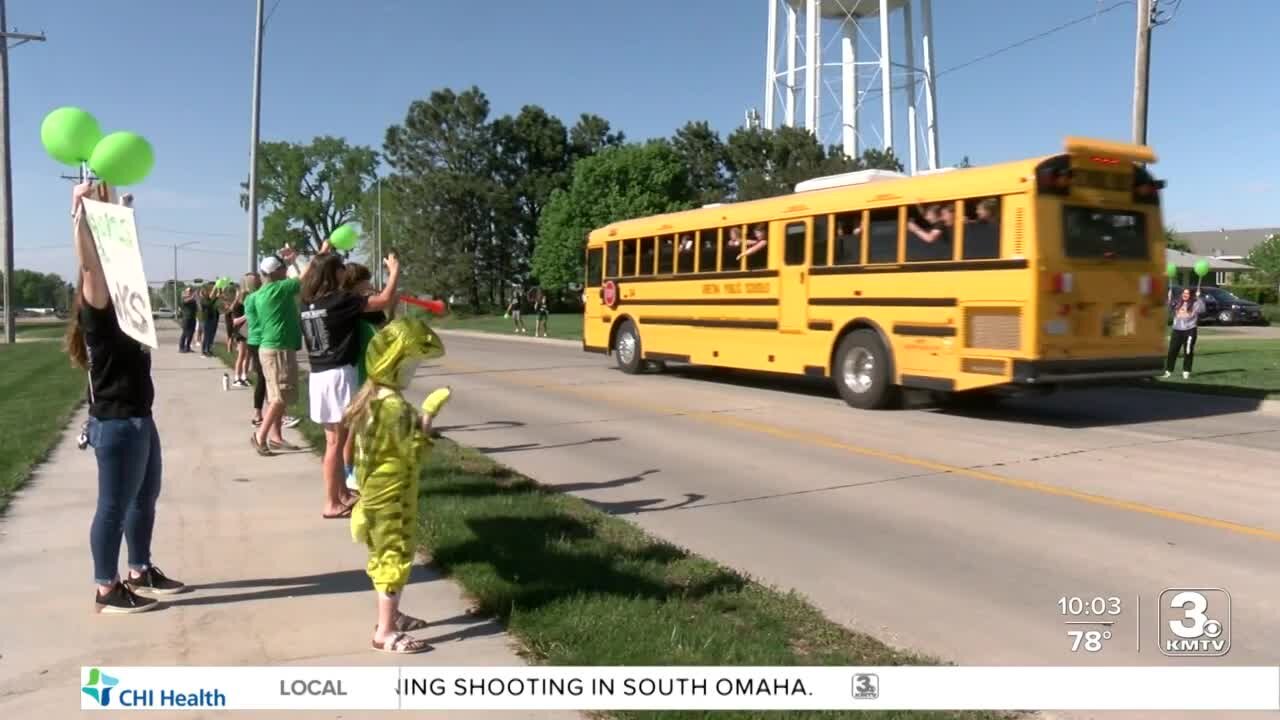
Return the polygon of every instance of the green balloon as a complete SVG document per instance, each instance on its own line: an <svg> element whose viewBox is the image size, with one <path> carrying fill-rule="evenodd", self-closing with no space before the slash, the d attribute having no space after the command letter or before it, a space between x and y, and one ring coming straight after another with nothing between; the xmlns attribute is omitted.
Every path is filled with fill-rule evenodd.
<svg viewBox="0 0 1280 720"><path fill-rule="evenodd" d="M47 153L57 161L69 165L76 166L90 159L96 145L103 137L99 123L90 113L75 107L61 107L50 112L44 119L41 126L41 141Z"/></svg>
<svg viewBox="0 0 1280 720"><path fill-rule="evenodd" d="M329 239L330 245L334 248L345 252L353 249L357 244L359 237L359 233L352 224L345 224L334 230Z"/></svg>
<svg viewBox="0 0 1280 720"><path fill-rule="evenodd" d="M1203 277L1210 272L1209 262L1204 259L1199 259L1194 266L1194 270L1198 277Z"/></svg>
<svg viewBox="0 0 1280 720"><path fill-rule="evenodd" d="M1167 276L1171 278L1175 277L1178 273L1178 269L1175 263L1169 262L1166 267L1166 272Z"/></svg>
<svg viewBox="0 0 1280 720"><path fill-rule="evenodd" d="M138 184L146 178L154 166L154 152L149 142L136 133L121 131L103 137L94 149L89 161L90 167L97 176L109 185L120 187Z"/></svg>

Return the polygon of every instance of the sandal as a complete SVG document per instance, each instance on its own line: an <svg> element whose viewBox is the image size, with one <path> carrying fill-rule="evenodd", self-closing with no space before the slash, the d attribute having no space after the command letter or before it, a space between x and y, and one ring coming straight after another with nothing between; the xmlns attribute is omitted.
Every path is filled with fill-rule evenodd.
<svg viewBox="0 0 1280 720"><path fill-rule="evenodd" d="M425 629L431 624L424 620L400 613L394 625L394 630L401 633L410 632Z"/></svg>
<svg viewBox="0 0 1280 720"><path fill-rule="evenodd" d="M300 452L305 449L301 447L288 442L278 442L271 440L268 441L269 447L273 450L277 450L289 452Z"/></svg>
<svg viewBox="0 0 1280 720"><path fill-rule="evenodd" d="M253 448L254 448L258 455L265 457L269 457L274 454L270 448L266 445L259 443L256 432L251 435L250 441Z"/></svg>
<svg viewBox="0 0 1280 720"><path fill-rule="evenodd" d="M352 514L354 506L358 501L358 499L344 505L342 510L335 514L322 513L322 519L337 519L350 518Z"/></svg>
<svg viewBox="0 0 1280 720"><path fill-rule="evenodd" d="M385 642L381 644L375 640L371 640L371 646L375 651L402 655L423 653L434 649L426 640L413 638L403 632L398 632Z"/></svg>

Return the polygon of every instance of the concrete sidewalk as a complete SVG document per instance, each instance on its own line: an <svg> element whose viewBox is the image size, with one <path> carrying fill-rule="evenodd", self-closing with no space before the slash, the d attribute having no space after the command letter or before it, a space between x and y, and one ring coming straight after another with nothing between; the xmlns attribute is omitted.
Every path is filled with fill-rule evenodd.
<svg viewBox="0 0 1280 720"><path fill-rule="evenodd" d="M79 451L74 443L85 413L77 415L56 450L0 520L0 683L0 717L56 719L79 713L80 666L215 665L519 665L514 643L497 623L470 617L460 589L428 568L418 568L405 594L404 611L434 623L418 634L437 646L433 652L412 657L374 653L369 647L376 603L364 570L365 550L350 540L348 521L321 519L322 490L319 460L308 452L260 459L249 446L251 391L221 391L222 366L218 361L174 352L178 333L162 331L161 348L154 353L155 413L164 446L164 485L159 504L153 551L155 564L194 588L156 611L136 616L97 616L92 609L93 582L87 534L96 503L96 472L92 450ZM467 713L471 717L571 718L577 713ZM293 712L293 717L360 718L387 712ZM185 712L174 717L207 717L215 712ZM276 716L280 713L240 713L236 717Z"/></svg>

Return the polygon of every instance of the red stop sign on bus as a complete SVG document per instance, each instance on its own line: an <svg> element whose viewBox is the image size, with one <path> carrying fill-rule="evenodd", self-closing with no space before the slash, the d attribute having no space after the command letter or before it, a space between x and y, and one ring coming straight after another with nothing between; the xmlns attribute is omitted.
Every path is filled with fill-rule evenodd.
<svg viewBox="0 0 1280 720"><path fill-rule="evenodd" d="M602 286L601 293L602 300L605 305L611 309L616 309L618 298L618 293L616 283L611 280L605 280Z"/></svg>

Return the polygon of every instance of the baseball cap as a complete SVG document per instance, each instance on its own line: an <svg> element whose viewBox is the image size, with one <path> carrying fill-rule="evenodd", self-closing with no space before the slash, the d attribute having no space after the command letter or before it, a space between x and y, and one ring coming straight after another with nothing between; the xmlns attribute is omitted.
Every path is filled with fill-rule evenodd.
<svg viewBox="0 0 1280 720"><path fill-rule="evenodd" d="M284 263L279 257L272 255L262 259L259 266L259 270L265 274L272 274L278 271L284 267Z"/></svg>

